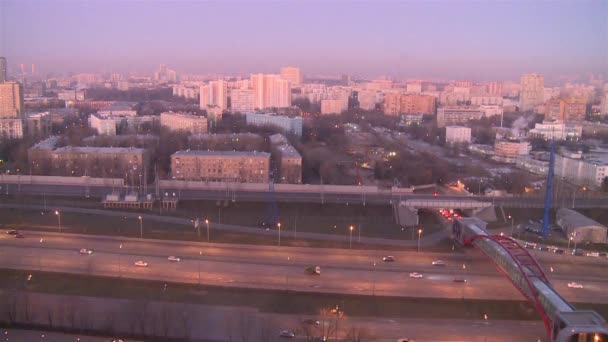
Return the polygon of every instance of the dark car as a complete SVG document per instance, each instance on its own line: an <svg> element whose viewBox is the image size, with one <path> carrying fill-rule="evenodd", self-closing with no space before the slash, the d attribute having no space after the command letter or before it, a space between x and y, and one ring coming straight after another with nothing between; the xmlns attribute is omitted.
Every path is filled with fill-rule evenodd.
<svg viewBox="0 0 608 342"><path fill-rule="evenodd" d="M556 254L563 254L566 252L562 249L557 249L553 252Z"/></svg>
<svg viewBox="0 0 608 342"><path fill-rule="evenodd" d="M572 255L577 256L583 256L584 254L583 250L575 249L572 251Z"/></svg>
<svg viewBox="0 0 608 342"><path fill-rule="evenodd" d="M546 252L550 250L549 249L548 247L543 247L545 246L541 247L540 246L539 250L542 251Z"/></svg>
<svg viewBox="0 0 608 342"><path fill-rule="evenodd" d="M19 232L16 230L10 230L5 232L7 233L5 234L13 235L17 235Z"/></svg>
<svg viewBox="0 0 608 342"><path fill-rule="evenodd" d="M607 255L607 253L605 252L602 252L598 253L598 256L601 257L606 257Z"/></svg>
<svg viewBox="0 0 608 342"><path fill-rule="evenodd" d="M316 325L316 326L320 325L320 321L312 319L306 319L302 321L302 324L311 325Z"/></svg>
<svg viewBox="0 0 608 342"><path fill-rule="evenodd" d="M454 277L453 282L460 283L467 283L467 280L463 278L455 278Z"/></svg>
<svg viewBox="0 0 608 342"><path fill-rule="evenodd" d="M24 235L20 233L16 233L18 234L15 234L15 238L24 238Z"/></svg>

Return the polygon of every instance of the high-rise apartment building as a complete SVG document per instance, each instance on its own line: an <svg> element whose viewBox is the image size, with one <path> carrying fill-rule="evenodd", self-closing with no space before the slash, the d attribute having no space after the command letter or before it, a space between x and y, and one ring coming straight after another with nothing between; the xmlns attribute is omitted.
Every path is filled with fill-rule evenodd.
<svg viewBox="0 0 608 342"><path fill-rule="evenodd" d="M325 100L321 100L321 114L339 114L348 109L348 101L344 101L341 99L323 99Z"/></svg>
<svg viewBox="0 0 608 342"><path fill-rule="evenodd" d="M200 87L200 108L205 109L216 106L222 110L227 110L227 82L223 80L218 80L216 81L212 81L208 84Z"/></svg>
<svg viewBox="0 0 608 342"><path fill-rule="evenodd" d="M301 74L300 69L296 67L287 66L281 68L281 77L285 80L289 81L293 85L298 85L302 82L302 78Z"/></svg>
<svg viewBox="0 0 608 342"><path fill-rule="evenodd" d="M434 114L436 109L435 102L435 97L427 95L407 94L392 93L390 94L386 94L384 98L384 113L387 115L412 114Z"/></svg>
<svg viewBox="0 0 608 342"><path fill-rule="evenodd" d="M534 110L535 107L544 103L544 77L539 74L523 74L520 79L520 111L527 111Z"/></svg>
<svg viewBox="0 0 608 342"><path fill-rule="evenodd" d="M487 93L492 96L497 96L502 97L503 95L503 82L497 81L493 82L491 82L487 84Z"/></svg>
<svg viewBox="0 0 608 342"><path fill-rule="evenodd" d="M262 109L274 107L281 108L291 106L291 87L289 81L282 79L280 75L270 74L251 74L251 81L254 94L254 107L257 109Z"/></svg>
<svg viewBox="0 0 608 342"><path fill-rule="evenodd" d="M22 116L24 112L23 93L23 88L21 84L16 82L5 82L0 84L0 118L18 118Z"/></svg>
<svg viewBox="0 0 608 342"><path fill-rule="evenodd" d="M358 93L359 108L363 110L374 110L378 101L377 97L378 92L377 91L369 90L360 90L356 93Z"/></svg>
<svg viewBox="0 0 608 342"><path fill-rule="evenodd" d="M0 57L0 83L7 81L7 62L5 57Z"/></svg>
<svg viewBox="0 0 608 342"><path fill-rule="evenodd" d="M160 64L162 65L159 65L159 69L156 73L155 71L154 79L158 82L160 83L177 82L177 75L176 71L166 68L168 67L164 64Z"/></svg>
<svg viewBox="0 0 608 342"><path fill-rule="evenodd" d="M243 88L245 89L231 89L231 112L238 112L242 113L251 112L254 110L254 93L253 89Z"/></svg>
<svg viewBox="0 0 608 342"><path fill-rule="evenodd" d="M582 121L585 119L586 109L586 99L578 97L580 98L554 99L547 101L545 108L545 120L558 121Z"/></svg>

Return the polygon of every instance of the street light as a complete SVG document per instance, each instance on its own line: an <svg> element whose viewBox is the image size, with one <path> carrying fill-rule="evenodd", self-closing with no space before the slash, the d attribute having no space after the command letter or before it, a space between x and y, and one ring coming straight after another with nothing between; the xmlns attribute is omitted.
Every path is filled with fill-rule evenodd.
<svg viewBox="0 0 608 342"><path fill-rule="evenodd" d="M285 275L286 283L286 291L288 291L288 287L289 285L288 281L289 281L288 275L288 271L290 270L286 269ZM288 265L289 266L290 257L288 255L287 259Z"/></svg>
<svg viewBox="0 0 608 342"><path fill-rule="evenodd" d="M375 282L376 284L375 275L376 267L376 263L374 260L373 265L373 273L372 278L373 282L372 289L372 295L375 296Z"/></svg>
<svg viewBox="0 0 608 342"><path fill-rule="evenodd" d="M513 237L514 231L514 218L510 215L509 214L508 218L511 219L512 226L511 229L511 237Z"/></svg>
<svg viewBox="0 0 608 342"><path fill-rule="evenodd" d="M141 215L139 216L138 217L140 225L140 238L143 238L143 220Z"/></svg>
<svg viewBox="0 0 608 342"><path fill-rule="evenodd" d="M58 225L59 231L61 234L61 215L59 211L57 209L55 212L55 216L56 214L58 218Z"/></svg>
<svg viewBox="0 0 608 342"><path fill-rule="evenodd" d="M281 243L281 223L279 222L277 223L278 229L278 244L280 247Z"/></svg>
<svg viewBox="0 0 608 342"><path fill-rule="evenodd" d="M119 267L119 277L122 277L121 268L121 251L119 251L118 257ZM119 248L121 250L123 246L122 243L121 245L120 243Z"/></svg>
<svg viewBox="0 0 608 342"><path fill-rule="evenodd" d="M199 251L198 266L198 284L200 287L201 277L200 266L202 255L202 251Z"/></svg>
<svg viewBox="0 0 608 342"><path fill-rule="evenodd" d="M417 250L419 253L420 249L420 242L422 231L422 229L419 229L418 232Z"/></svg>
<svg viewBox="0 0 608 342"><path fill-rule="evenodd" d="M209 223L209 220L207 219L205 219L205 222L207 230L207 240L209 243L210 239Z"/></svg>
<svg viewBox="0 0 608 342"><path fill-rule="evenodd" d="M570 249L570 244L573 239L572 235L571 237L570 235L568 242L567 250L568 249Z"/></svg>
<svg viewBox="0 0 608 342"><path fill-rule="evenodd" d="M349 248L352 248L352 233L354 229L354 226L352 225L349 226L350 235L349 244Z"/></svg>

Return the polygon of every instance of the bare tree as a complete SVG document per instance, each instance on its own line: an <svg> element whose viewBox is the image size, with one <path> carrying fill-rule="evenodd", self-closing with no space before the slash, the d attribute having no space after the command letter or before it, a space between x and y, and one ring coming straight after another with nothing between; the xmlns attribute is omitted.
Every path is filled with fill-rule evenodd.
<svg viewBox="0 0 608 342"><path fill-rule="evenodd" d="M64 307L65 317L67 321L67 325L69 325L73 330L76 326L76 322L78 307L77 299L73 296L69 296L66 298L68 302L64 304Z"/></svg>
<svg viewBox="0 0 608 342"><path fill-rule="evenodd" d="M24 291L17 293L17 304L21 309L21 321L26 323L30 323L32 319L32 314L30 306L29 293Z"/></svg>
<svg viewBox="0 0 608 342"><path fill-rule="evenodd" d="M16 322L17 318L18 309L17 302L17 295L16 291L12 290L8 290L3 297L3 306L4 310L8 323L12 325L12 324Z"/></svg>
<svg viewBox="0 0 608 342"><path fill-rule="evenodd" d="M54 324L54 310L52 306L47 306L46 310L47 316L46 314L47 319L47 323L50 328L53 328Z"/></svg>
<svg viewBox="0 0 608 342"><path fill-rule="evenodd" d="M135 325L132 330L139 328L139 333L144 337L146 333L146 324L148 317L148 310L149 302L146 300L134 300L135 308Z"/></svg>
<svg viewBox="0 0 608 342"><path fill-rule="evenodd" d="M234 321L233 316L229 314L225 314L224 321L223 319L224 324L224 328L225 330L226 336L229 342L233 342L234 340Z"/></svg>
<svg viewBox="0 0 608 342"><path fill-rule="evenodd" d="M163 303L159 311L160 319L158 323L161 330L161 336L166 338L169 334L170 329L172 320L173 320L173 315L170 304Z"/></svg>
<svg viewBox="0 0 608 342"><path fill-rule="evenodd" d="M193 313L191 309L187 308L188 309L182 310L180 315L181 327L183 331L184 337L184 339L189 340L190 338L192 326L192 319Z"/></svg>
<svg viewBox="0 0 608 342"><path fill-rule="evenodd" d="M240 311L239 313L237 325L237 330L239 334L240 341L245 342L249 341L252 334L252 329L254 322L254 317L250 314L244 311Z"/></svg>
<svg viewBox="0 0 608 342"><path fill-rule="evenodd" d="M321 336L326 339L329 339L332 335L337 334L337 319L335 313L332 312L331 309L324 308L320 310L319 316L320 316L319 323L320 321L319 328L321 331Z"/></svg>

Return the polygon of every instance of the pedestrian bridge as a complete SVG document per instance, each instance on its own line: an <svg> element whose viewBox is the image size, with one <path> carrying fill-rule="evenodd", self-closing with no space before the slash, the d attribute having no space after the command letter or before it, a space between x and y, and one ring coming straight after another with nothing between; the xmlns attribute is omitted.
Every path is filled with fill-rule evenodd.
<svg viewBox="0 0 608 342"><path fill-rule="evenodd" d="M466 199L448 199L431 198L427 199L410 199L400 202L399 206L404 206L410 208L420 209L420 208L443 209L456 209L456 208L464 210L467 209L476 209L492 207L494 205L490 202L481 201Z"/></svg>

